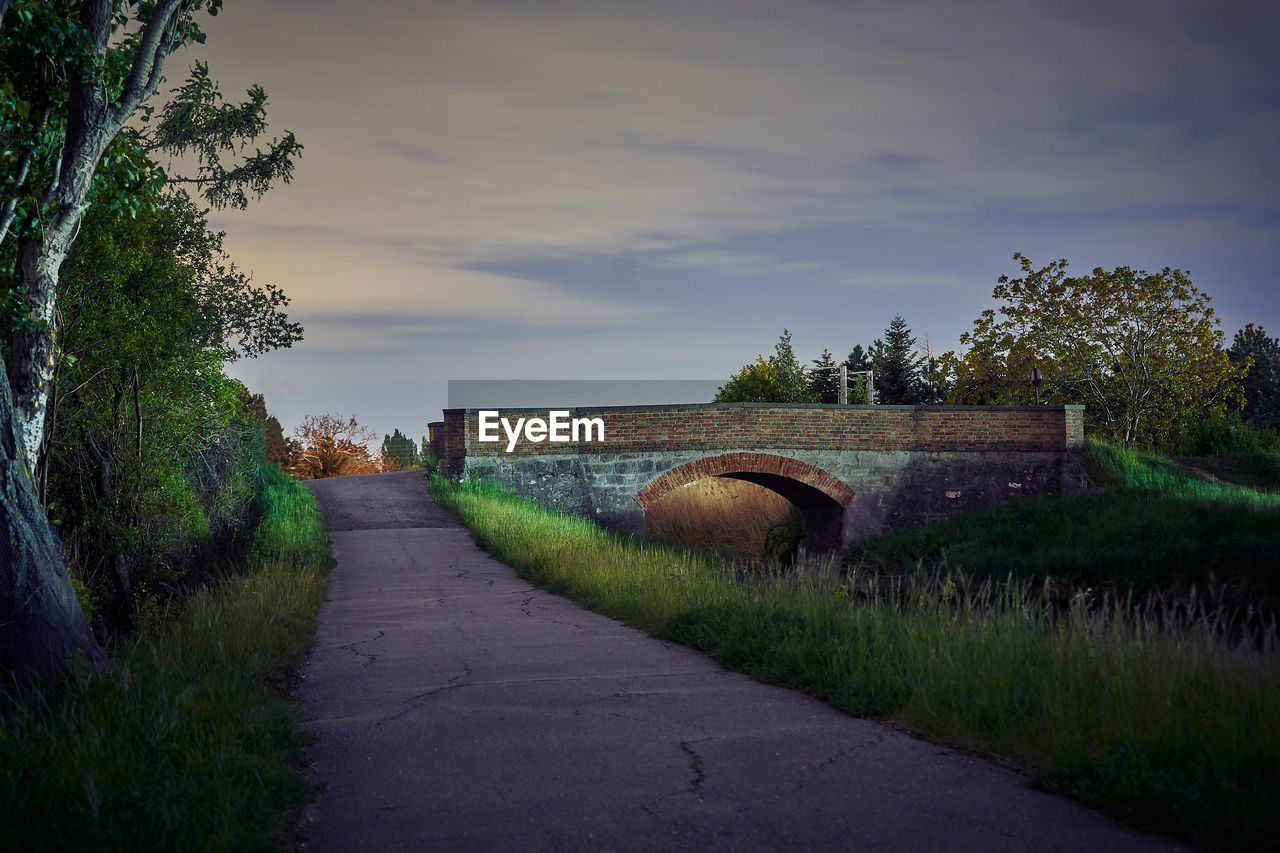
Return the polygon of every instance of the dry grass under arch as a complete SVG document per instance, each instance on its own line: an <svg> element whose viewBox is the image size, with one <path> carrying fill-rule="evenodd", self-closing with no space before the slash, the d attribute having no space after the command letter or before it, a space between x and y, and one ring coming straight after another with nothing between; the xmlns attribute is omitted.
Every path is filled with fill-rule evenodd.
<svg viewBox="0 0 1280 853"><path fill-rule="evenodd" d="M646 537L653 540L716 552L727 552L737 561L748 561L780 556L780 552L794 547L799 532L800 512L788 499L761 485L727 477L708 477L674 489L654 504L646 514Z"/></svg>

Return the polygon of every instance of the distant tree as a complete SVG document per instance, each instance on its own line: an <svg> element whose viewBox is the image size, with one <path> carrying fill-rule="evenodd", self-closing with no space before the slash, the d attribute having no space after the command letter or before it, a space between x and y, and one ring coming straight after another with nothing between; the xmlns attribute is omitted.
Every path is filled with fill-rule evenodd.
<svg viewBox="0 0 1280 853"><path fill-rule="evenodd" d="M415 442L395 429L393 433L384 437L380 453L380 459L383 470L392 471L408 469L419 465L419 458Z"/></svg>
<svg viewBox="0 0 1280 853"><path fill-rule="evenodd" d="M844 362L849 375L849 395L848 400L850 404L867 404L871 402L868 386L868 376L860 374L873 370L873 365L869 353L858 343L853 348Z"/></svg>
<svg viewBox="0 0 1280 853"><path fill-rule="evenodd" d="M1241 404L1240 382L1245 366L1232 363L1222 345L1223 336L1207 295L1196 289L1184 272L1167 268L1156 275L1119 266L1110 272L1096 267L1089 276L1067 277L1065 259L1036 270L1022 254L1015 254L1025 275L1017 279L1001 276L992 296L1003 304L983 312L972 331L960 337L971 348L963 357L949 352L939 360L955 382L950 402L1030 402L1030 372L1039 365L1045 378L1042 399L1048 402L1085 404L1088 428L1128 445L1159 446L1206 416L1217 416Z"/></svg>
<svg viewBox="0 0 1280 853"><path fill-rule="evenodd" d="M251 393L242 383L237 390L237 395L242 405L245 414L255 422L265 426L268 418L264 395Z"/></svg>
<svg viewBox="0 0 1280 853"><path fill-rule="evenodd" d="M267 459L284 467L289 462L286 441L281 424L275 416L268 416L265 422L265 451Z"/></svg>
<svg viewBox="0 0 1280 853"><path fill-rule="evenodd" d="M366 445L376 438L376 432L359 424L355 416L349 418L340 414L325 413L320 415L307 415L294 433L303 448L296 473L303 479L316 479L374 472L376 463Z"/></svg>
<svg viewBox="0 0 1280 853"><path fill-rule="evenodd" d="M762 356L758 356L755 363L747 364L724 385L719 389L714 399L715 402L778 402L780 397L777 371L773 364Z"/></svg>
<svg viewBox="0 0 1280 853"><path fill-rule="evenodd" d="M829 350L824 348L820 358L812 360L814 367L809 371L808 387L810 394L816 402L828 404L835 404L839 402L839 388L840 384L839 367Z"/></svg>
<svg viewBox="0 0 1280 853"><path fill-rule="evenodd" d="M816 402L815 398L810 394L806 373L793 352L790 331L785 328L775 347L775 353L771 360L777 372L778 390L783 399L777 402L803 403Z"/></svg>
<svg viewBox="0 0 1280 853"><path fill-rule="evenodd" d="M919 402L930 405L939 404L946 400L950 387L947 375L938 356L934 351L930 337L927 333L923 342L920 346L921 360L917 398Z"/></svg>
<svg viewBox="0 0 1280 853"><path fill-rule="evenodd" d="M845 363L850 372L871 370L873 367L869 352L864 349L860 344L854 346L848 357L846 358Z"/></svg>
<svg viewBox="0 0 1280 853"><path fill-rule="evenodd" d="M759 356L756 363L748 364L725 385L720 388L715 398L715 402L764 402L801 403L816 402L810 392L805 371L794 355L790 331L785 329L775 347L775 354L766 361L763 356Z"/></svg>
<svg viewBox="0 0 1280 853"><path fill-rule="evenodd" d="M875 376L875 386L878 404L915 404L921 401L921 370L925 359L917 354L915 350L917 341L901 315L896 315L885 332L885 337L874 342L871 355Z"/></svg>
<svg viewBox="0 0 1280 853"><path fill-rule="evenodd" d="M1248 365L1248 371L1241 382L1245 403L1242 415L1247 422L1262 428L1272 428L1280 426L1280 340L1268 337L1263 327L1250 323L1236 333L1228 354L1233 363L1241 366Z"/></svg>

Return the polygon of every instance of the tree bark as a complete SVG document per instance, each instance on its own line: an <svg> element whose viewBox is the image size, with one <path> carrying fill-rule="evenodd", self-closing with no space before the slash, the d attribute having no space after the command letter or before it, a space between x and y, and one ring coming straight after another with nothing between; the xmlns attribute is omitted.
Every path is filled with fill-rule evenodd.
<svg viewBox="0 0 1280 853"><path fill-rule="evenodd" d="M0 371L0 524L4 530L0 540L0 671L24 680L33 675L56 677L65 673L69 664L80 654L89 669L103 669L109 664L85 619L67 571L65 551L49 523L19 439L9 385L4 371Z"/></svg>

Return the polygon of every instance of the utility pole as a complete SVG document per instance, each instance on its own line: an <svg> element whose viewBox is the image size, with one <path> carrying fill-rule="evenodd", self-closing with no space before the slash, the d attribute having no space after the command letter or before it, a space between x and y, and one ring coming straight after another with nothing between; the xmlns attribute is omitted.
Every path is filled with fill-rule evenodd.
<svg viewBox="0 0 1280 853"><path fill-rule="evenodd" d="M847 365L843 363L839 365L839 383L838 404L843 406L848 404L848 370Z"/></svg>

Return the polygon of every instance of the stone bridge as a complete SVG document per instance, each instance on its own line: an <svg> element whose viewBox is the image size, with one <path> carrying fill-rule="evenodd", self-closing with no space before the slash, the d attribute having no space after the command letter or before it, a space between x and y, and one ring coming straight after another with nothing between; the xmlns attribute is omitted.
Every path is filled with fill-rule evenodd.
<svg viewBox="0 0 1280 853"><path fill-rule="evenodd" d="M446 477L492 479L513 492L534 497L541 505L591 517L605 526L644 533L646 511L673 489L706 477L728 477L755 482L784 496L802 511L802 544L812 551L829 550L892 527L916 525L948 517L968 507L1072 490L1082 484L1083 406L844 406L735 403L566 409L560 420L599 419L605 437L584 429L575 438L562 427L557 441L533 440L523 432L511 444L492 413L483 416L488 441L480 441L483 409L449 409L433 428L433 447ZM501 409L497 414L514 426L520 418L549 420L548 409Z"/></svg>

